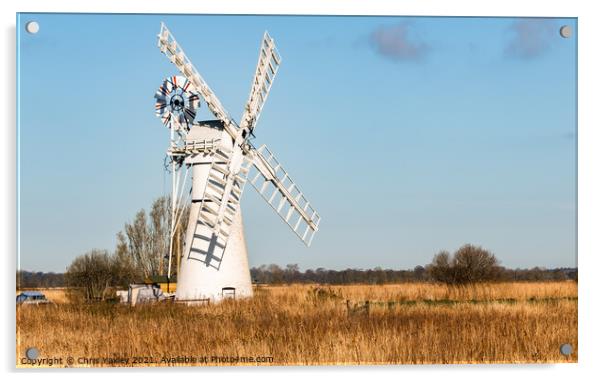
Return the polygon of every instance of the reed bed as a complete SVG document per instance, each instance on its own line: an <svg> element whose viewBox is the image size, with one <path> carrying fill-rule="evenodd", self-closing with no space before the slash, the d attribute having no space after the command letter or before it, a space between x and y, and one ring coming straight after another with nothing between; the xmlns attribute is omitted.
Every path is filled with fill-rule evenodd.
<svg viewBox="0 0 602 381"><path fill-rule="evenodd" d="M17 308L17 366L35 366L22 361L26 348L37 347L41 358L63 359L63 363L51 366L265 365L477 363L577 362L577 288L574 282L537 283L504 283L467 286L449 286L426 284L320 286L302 285L259 287L253 299L229 301L214 305L190 307L177 304L160 304L131 307L124 305L62 303L44 306L22 306ZM561 355L558 347L569 342L575 350L570 356ZM129 359L128 363L112 363L106 359ZM367 303L369 307L365 310L348 307ZM96 363L79 359L105 359ZM195 362L185 362L184 358L193 358ZM68 358L74 359L72 364L65 363Z"/></svg>

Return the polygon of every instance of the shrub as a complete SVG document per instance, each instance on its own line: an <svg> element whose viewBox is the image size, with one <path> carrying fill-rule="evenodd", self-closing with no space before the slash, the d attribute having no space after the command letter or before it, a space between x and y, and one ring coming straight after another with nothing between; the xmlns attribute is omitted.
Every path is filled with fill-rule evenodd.
<svg viewBox="0 0 602 381"><path fill-rule="evenodd" d="M104 300L110 296L108 292L110 287L126 281L132 271L128 269L119 256L112 256L105 250L93 250L74 259L68 268L65 276L69 286L79 288L86 300Z"/></svg>
<svg viewBox="0 0 602 381"><path fill-rule="evenodd" d="M451 258L449 252L443 251L435 255L431 264L427 266L427 272L432 279L436 281L451 284L463 284L497 280L501 273L501 268L497 259L494 254L478 246L467 244L457 250Z"/></svg>

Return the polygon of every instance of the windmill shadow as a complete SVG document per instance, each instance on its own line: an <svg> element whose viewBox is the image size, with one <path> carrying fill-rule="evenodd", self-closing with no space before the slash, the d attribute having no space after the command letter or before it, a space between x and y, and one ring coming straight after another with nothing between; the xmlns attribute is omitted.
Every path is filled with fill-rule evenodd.
<svg viewBox="0 0 602 381"><path fill-rule="evenodd" d="M193 236L193 242L196 239L206 242L207 250L192 246L188 254L188 259L195 260L204 263L207 267L211 267L219 271L225 251L226 246L218 242L218 237L214 234L210 237L195 233Z"/></svg>

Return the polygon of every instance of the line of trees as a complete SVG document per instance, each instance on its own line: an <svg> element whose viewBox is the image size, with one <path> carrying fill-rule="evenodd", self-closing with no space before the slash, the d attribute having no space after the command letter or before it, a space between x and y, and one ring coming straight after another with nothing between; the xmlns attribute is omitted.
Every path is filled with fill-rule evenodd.
<svg viewBox="0 0 602 381"><path fill-rule="evenodd" d="M254 283L271 284L302 283L341 284L388 284L408 282L441 282L434 279L423 266L417 266L412 270L402 270L384 269L377 267L373 269L357 269L331 270L322 268L310 269L303 271L290 271L291 267L297 267L297 265L288 265L283 268L275 264L252 267L251 274ZM550 281L577 280L577 268L567 268L547 269L536 267L529 269L510 269L502 268L498 278L490 281ZM442 282L446 283L455 284L458 282Z"/></svg>
<svg viewBox="0 0 602 381"><path fill-rule="evenodd" d="M282 283L312 283L343 284L356 283L379 284L410 282L422 282L426 281L450 284L465 284L490 281L514 281L577 280L577 269L569 268L554 269L550 270L537 267L530 269L509 269L502 267L494 254L481 247L468 244L461 247L452 255L446 251L442 251L435 255L431 263L424 266L417 266L412 270L398 270L377 268L365 270L358 269L328 270L323 268L311 269L301 272L298 265L287 265L284 269L275 264L251 268L251 275L255 283L277 284Z"/></svg>
<svg viewBox="0 0 602 381"><path fill-rule="evenodd" d="M289 264L283 267L275 264L271 264L251 268L251 275L254 283L271 284L305 283L340 284L384 284L410 282L438 282L427 271L424 266L418 266L410 270L403 270L383 269L379 267L372 269L357 269L331 270L323 268L309 269L301 271L297 264ZM538 267L527 269L510 269L501 267L499 277L492 281L548 281L577 280L578 272L576 268L561 268L547 269ZM17 277L18 288L61 287L67 285L65 274L19 271ZM130 282L122 278L121 282L116 281L111 282L111 286L127 286ZM141 280L137 277L132 277L131 280Z"/></svg>
<svg viewBox="0 0 602 381"><path fill-rule="evenodd" d="M34 272L19 270L16 275L16 281L18 289L25 288L39 288L62 287L65 285L65 279L63 273L57 273L51 272L47 273L41 272Z"/></svg>

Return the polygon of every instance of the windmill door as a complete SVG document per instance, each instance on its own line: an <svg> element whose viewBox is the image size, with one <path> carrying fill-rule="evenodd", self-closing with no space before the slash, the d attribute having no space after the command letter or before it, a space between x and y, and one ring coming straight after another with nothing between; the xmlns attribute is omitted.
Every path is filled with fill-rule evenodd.
<svg viewBox="0 0 602 381"><path fill-rule="evenodd" d="M222 290L222 298L225 299L235 299L235 288L233 287L223 287Z"/></svg>

